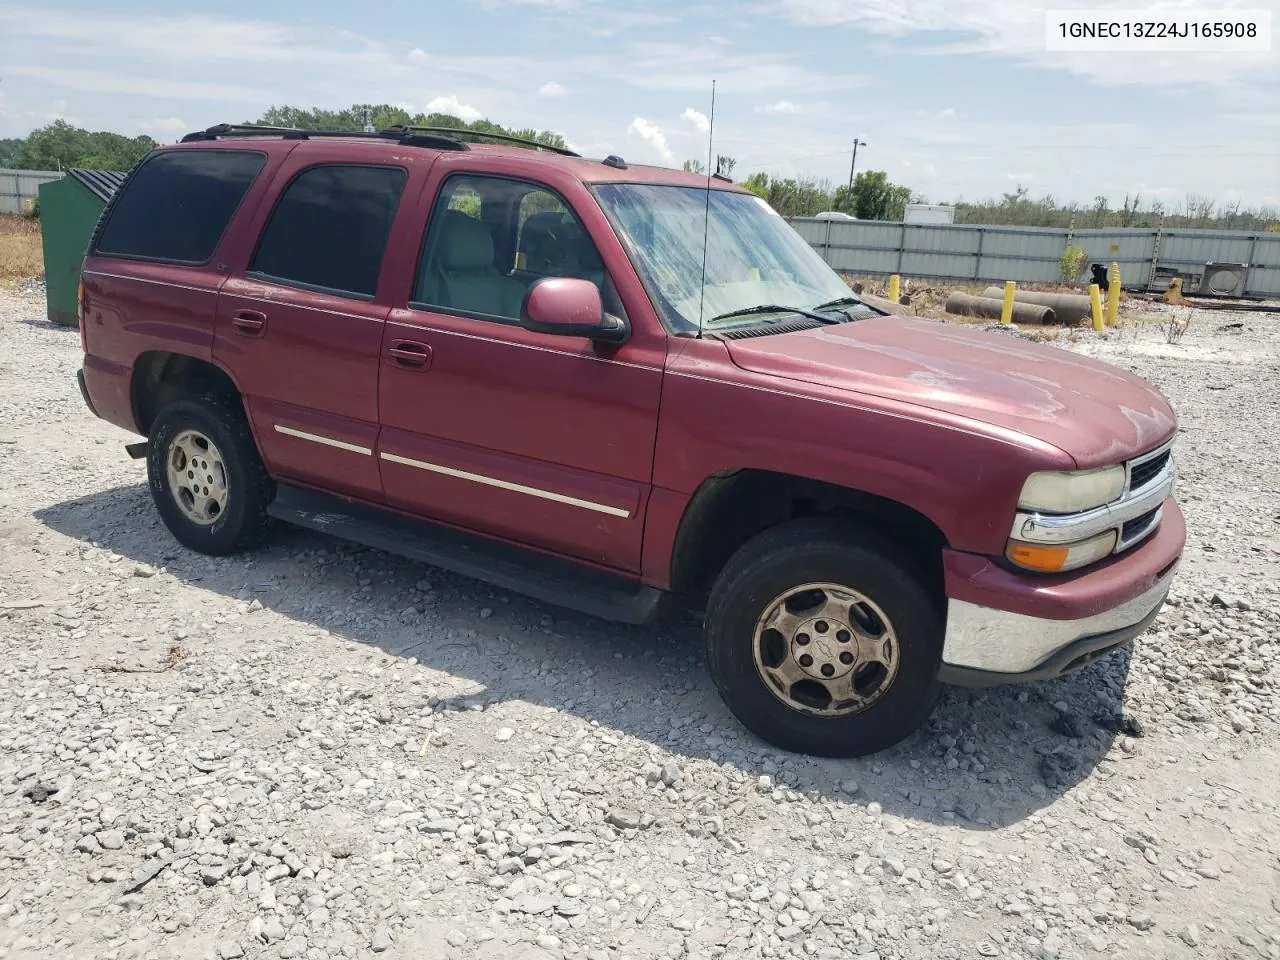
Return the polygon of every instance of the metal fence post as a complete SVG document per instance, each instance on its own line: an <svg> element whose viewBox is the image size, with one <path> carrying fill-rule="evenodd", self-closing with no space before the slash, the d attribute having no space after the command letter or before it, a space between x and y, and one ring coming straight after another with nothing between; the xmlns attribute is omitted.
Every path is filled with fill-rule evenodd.
<svg viewBox="0 0 1280 960"><path fill-rule="evenodd" d="M1246 264L1245 273L1245 278L1242 293L1246 295L1249 293L1251 275L1254 269L1254 262L1258 240L1258 234L1255 233L1251 238L1251 242Z"/></svg>
<svg viewBox="0 0 1280 960"><path fill-rule="evenodd" d="M905 249L905 240L907 229L907 225L904 221L901 226L897 262L896 272L901 275Z"/></svg>
<svg viewBox="0 0 1280 960"><path fill-rule="evenodd" d="M1158 266L1158 262L1161 245L1164 220L1164 215L1162 214L1154 234L1153 253L1146 287L1149 289L1154 285Z"/></svg>
<svg viewBox="0 0 1280 960"><path fill-rule="evenodd" d="M978 240L974 266L973 279L977 280L981 278L981 264L983 253L984 242L986 231L984 227L980 225L978 227Z"/></svg>

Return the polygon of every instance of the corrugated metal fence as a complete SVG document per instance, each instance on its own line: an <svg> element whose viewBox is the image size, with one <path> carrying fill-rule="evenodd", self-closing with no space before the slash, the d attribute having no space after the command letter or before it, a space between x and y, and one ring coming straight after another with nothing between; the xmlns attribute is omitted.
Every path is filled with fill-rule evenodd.
<svg viewBox="0 0 1280 960"><path fill-rule="evenodd" d="M889 275L957 281L1014 281L1042 283L1059 282L1059 257L1070 237L1087 252L1089 262L1118 262L1125 287L1144 289L1159 269L1174 269L1185 277L1200 275L1206 262L1247 263L1245 295L1280 297L1280 234L1184 229L1137 229L1083 230L977 225L936 225L873 221L838 221L791 217L790 223L836 270L859 275Z"/></svg>
<svg viewBox="0 0 1280 960"><path fill-rule="evenodd" d="M61 172L51 171L0 169L0 214L28 213L38 195L38 186L42 183L59 179L65 175Z"/></svg>

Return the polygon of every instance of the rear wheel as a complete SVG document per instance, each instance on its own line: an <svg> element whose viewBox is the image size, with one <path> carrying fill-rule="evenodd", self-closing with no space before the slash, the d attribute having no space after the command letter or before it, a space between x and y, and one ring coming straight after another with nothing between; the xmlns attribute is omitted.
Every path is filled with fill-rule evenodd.
<svg viewBox="0 0 1280 960"><path fill-rule="evenodd" d="M706 618L705 635L709 669L725 702L742 723L768 742L790 751L827 756L853 756L875 752L896 743L919 727L937 700L943 624L938 604L908 563L890 545L850 525L818 519L784 523L750 540L730 559L713 587Z"/></svg>
<svg viewBox="0 0 1280 960"><path fill-rule="evenodd" d="M264 540L271 524L265 510L276 489L260 459L239 399L213 394L177 400L162 409L153 422L148 445L148 477L153 499L166 527L182 544L205 554L224 555L244 550Z"/></svg>

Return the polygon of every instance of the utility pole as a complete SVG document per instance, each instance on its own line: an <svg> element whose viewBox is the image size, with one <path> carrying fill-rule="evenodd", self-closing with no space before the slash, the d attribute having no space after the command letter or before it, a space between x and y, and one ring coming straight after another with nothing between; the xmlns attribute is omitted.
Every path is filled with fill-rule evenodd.
<svg viewBox="0 0 1280 960"><path fill-rule="evenodd" d="M854 180L854 172L856 165L856 155L859 146L867 146L868 144L864 141L862 141L855 137L853 141L853 150L848 188L851 193Z"/></svg>

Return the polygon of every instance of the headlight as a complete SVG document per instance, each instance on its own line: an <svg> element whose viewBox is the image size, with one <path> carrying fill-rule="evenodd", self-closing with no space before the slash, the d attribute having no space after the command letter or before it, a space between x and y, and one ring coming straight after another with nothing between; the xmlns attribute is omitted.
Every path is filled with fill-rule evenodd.
<svg viewBox="0 0 1280 960"><path fill-rule="evenodd" d="M1063 572L1084 566L1104 558L1114 551L1117 541L1117 533L1113 530L1077 543L1054 545L1029 543L1012 539L1007 542L1006 555L1011 562L1023 568L1045 573Z"/></svg>
<svg viewBox="0 0 1280 960"><path fill-rule="evenodd" d="M1045 471L1031 474L1024 484L1018 506L1025 510L1050 513L1073 513L1101 506L1118 499L1123 491L1126 473L1122 464L1099 469L1080 471Z"/></svg>

